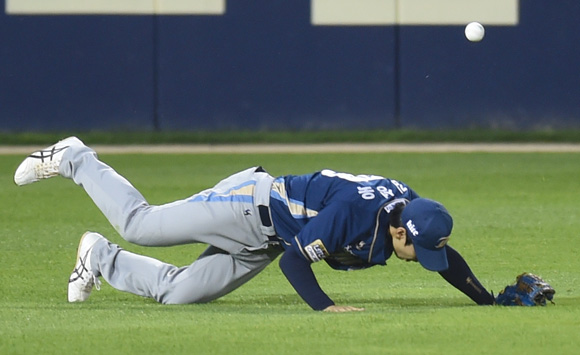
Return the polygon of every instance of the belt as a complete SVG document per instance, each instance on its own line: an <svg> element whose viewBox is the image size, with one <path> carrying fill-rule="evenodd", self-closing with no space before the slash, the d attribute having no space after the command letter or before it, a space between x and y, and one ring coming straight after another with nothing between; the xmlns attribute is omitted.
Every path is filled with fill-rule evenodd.
<svg viewBox="0 0 580 355"><path fill-rule="evenodd" d="M259 217L260 215L261 223L266 227L272 227L272 221L270 215L269 207L265 205L258 205ZM270 235L266 236L268 237L270 245L280 245L280 239L275 235Z"/></svg>
<svg viewBox="0 0 580 355"><path fill-rule="evenodd" d="M260 217L262 224L266 227L270 227L272 226L272 222L270 216L269 207L264 205L259 205L258 208Z"/></svg>

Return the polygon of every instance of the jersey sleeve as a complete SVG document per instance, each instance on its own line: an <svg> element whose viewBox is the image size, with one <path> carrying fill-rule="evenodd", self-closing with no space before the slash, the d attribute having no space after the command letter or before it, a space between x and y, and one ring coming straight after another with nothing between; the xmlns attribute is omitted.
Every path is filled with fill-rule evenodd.
<svg viewBox="0 0 580 355"><path fill-rule="evenodd" d="M346 241L347 232L351 221L348 206L342 203L335 203L322 209L318 215L307 223L280 258L279 265L285 276L302 299L315 310L323 310L334 303L320 287L312 270L311 263L323 260L336 250L340 249Z"/></svg>
<svg viewBox="0 0 580 355"><path fill-rule="evenodd" d="M438 272L444 279L466 295L479 305L490 305L494 303L494 298L485 288L475 276L469 267L467 263L459 253L448 245L445 245L449 268L446 270Z"/></svg>
<svg viewBox="0 0 580 355"><path fill-rule="evenodd" d="M314 310L322 310L335 304L320 287L312 270L311 263L304 259L295 248L291 248L284 253L280 259L279 264L281 270L301 298Z"/></svg>
<svg viewBox="0 0 580 355"><path fill-rule="evenodd" d="M295 236L294 241L295 246L305 259L311 262L317 262L324 259L334 252L339 251L354 240L361 234L357 226L369 225L360 220L364 213L353 213L352 204L342 203L334 203L323 208L317 216L307 223L297 236Z"/></svg>

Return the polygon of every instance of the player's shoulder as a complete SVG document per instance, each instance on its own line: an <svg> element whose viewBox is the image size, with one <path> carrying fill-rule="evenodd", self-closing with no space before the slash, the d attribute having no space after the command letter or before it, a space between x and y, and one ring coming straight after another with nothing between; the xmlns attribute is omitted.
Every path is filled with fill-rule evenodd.
<svg viewBox="0 0 580 355"><path fill-rule="evenodd" d="M388 179L380 175L366 174L352 174L354 173L336 171L331 169L323 169L314 174L312 178L317 178L336 181L341 181L347 183L365 184L370 182L374 182Z"/></svg>

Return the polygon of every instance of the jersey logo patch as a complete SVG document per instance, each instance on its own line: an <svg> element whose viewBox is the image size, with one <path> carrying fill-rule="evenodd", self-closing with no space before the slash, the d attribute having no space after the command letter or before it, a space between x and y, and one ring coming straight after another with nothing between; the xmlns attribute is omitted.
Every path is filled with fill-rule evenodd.
<svg viewBox="0 0 580 355"><path fill-rule="evenodd" d="M305 247L304 250L312 262L317 262L329 256L329 254L325 247L323 243L320 239L318 239L313 242Z"/></svg>
<svg viewBox="0 0 580 355"><path fill-rule="evenodd" d="M392 212L392 211L395 207L398 204L402 204L406 205L410 202L406 199L402 198L398 199L396 199L394 200L384 207L384 210L388 213Z"/></svg>

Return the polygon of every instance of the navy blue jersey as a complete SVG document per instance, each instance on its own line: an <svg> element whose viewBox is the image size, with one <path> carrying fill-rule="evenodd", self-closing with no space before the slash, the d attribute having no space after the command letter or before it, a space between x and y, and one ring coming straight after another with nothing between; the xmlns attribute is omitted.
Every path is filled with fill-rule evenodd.
<svg viewBox="0 0 580 355"><path fill-rule="evenodd" d="M393 252L392 241L388 237L389 213L395 203L402 199L411 200L419 197L409 186L395 180L373 175L355 175L335 172L331 170L324 170L316 173L297 176L290 175L276 178L272 188L270 205L273 222L278 236L284 240L286 248L296 247L306 259L313 263L325 259L331 267L344 270L365 268L375 265L383 265Z"/></svg>

